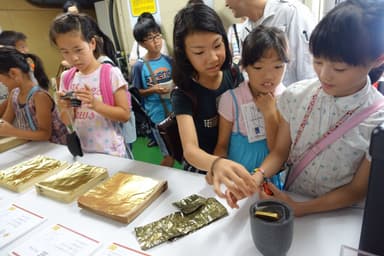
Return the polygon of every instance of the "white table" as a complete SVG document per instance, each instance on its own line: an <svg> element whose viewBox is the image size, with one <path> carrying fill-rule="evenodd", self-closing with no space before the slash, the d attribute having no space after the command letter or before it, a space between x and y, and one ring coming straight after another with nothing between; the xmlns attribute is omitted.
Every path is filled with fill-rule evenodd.
<svg viewBox="0 0 384 256"><path fill-rule="evenodd" d="M80 232L87 234L99 240L105 245L115 242L125 245L136 250L141 250L133 232L135 226L141 226L159 219L175 211L171 203L193 194L199 194L205 197L214 197L215 195L211 187L206 184L203 175L185 172L180 170L100 154L87 154L83 157L78 157L77 161L84 163L108 168L110 175L118 171L125 171L139 174L157 179L166 179L168 183L168 189L133 221L127 225L94 214L78 207L76 202L69 204L61 203L37 194L33 188L23 193L15 193L0 187L0 207L13 203L37 212L48 218L44 223L0 250L0 256L5 255L13 248L43 229L57 223L73 228ZM230 256L239 255L260 255L254 245L251 236L248 210L250 205L258 199L255 197L242 201L240 210L233 210L228 207L223 200L219 199L228 209L229 215L197 231L175 241L161 244L144 252L151 255L196 255L196 251L201 255L226 255ZM339 255L341 245L348 245L354 248L358 247L362 220L363 210L356 208L348 208L341 210L320 214L316 214L295 219L294 228L294 239L288 254L298 256L305 255L318 256L331 255ZM40 154L71 162L73 159L66 147L44 142L30 142L0 154L0 168L5 168Z"/></svg>

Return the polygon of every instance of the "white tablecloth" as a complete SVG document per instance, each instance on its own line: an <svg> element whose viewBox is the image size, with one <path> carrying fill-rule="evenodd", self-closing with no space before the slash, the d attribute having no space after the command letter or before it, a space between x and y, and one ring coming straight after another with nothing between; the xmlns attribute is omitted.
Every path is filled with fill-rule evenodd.
<svg viewBox="0 0 384 256"><path fill-rule="evenodd" d="M166 179L168 183L168 189L132 222L126 225L79 208L76 202L66 204L38 195L33 188L21 193L16 193L0 187L0 208L12 203L34 211L48 218L44 223L0 250L0 255L6 255L10 250L48 226L58 223L70 227L99 240L106 246L112 242L120 243L136 250L141 250L133 232L135 226L141 226L159 219L177 210L170 204L192 194L199 194L205 197L215 197L212 188L206 184L203 175L185 172L180 170L100 154L87 154L83 157L75 159L80 162L107 168L110 175L118 171L125 171L139 174L157 179ZM175 241L161 244L144 252L148 254L169 256L174 255L196 255L196 251L201 255L208 255L235 256L260 255L253 243L250 231L249 214L249 205L258 199L254 197L241 202L241 208L233 210L229 208L223 200L219 199L228 209L229 215L197 231ZM322 256L339 255L341 245L347 245L355 248L358 247L362 220L363 210L356 208L348 208L342 210L296 218L294 224L294 234L293 243L287 255L302 256ZM75 161L66 147L44 142L31 142L0 154L0 170L40 154L71 162Z"/></svg>

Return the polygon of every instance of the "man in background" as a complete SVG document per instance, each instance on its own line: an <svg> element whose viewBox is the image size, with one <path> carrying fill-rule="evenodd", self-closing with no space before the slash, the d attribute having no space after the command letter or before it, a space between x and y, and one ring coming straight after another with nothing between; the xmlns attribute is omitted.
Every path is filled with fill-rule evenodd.
<svg viewBox="0 0 384 256"><path fill-rule="evenodd" d="M248 20L239 34L242 42L251 30L260 25L277 27L285 32L289 41L290 60L283 81L284 85L288 86L293 83L305 79L312 78L316 76L312 66L312 59L308 45L311 33L316 24L315 19L308 7L297 0L226 0L227 7L231 9L234 17L239 18L246 16Z"/></svg>

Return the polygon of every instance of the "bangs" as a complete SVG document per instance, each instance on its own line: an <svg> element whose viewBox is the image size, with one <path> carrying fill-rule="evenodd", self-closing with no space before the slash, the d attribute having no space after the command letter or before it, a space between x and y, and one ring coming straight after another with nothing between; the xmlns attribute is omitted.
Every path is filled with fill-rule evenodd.
<svg viewBox="0 0 384 256"><path fill-rule="evenodd" d="M370 43L371 38L369 34L362 24L364 24L361 17L352 6L349 8L344 8L343 12L334 11L333 15L329 15L318 24L312 33L309 44L310 50L314 57L318 58L321 57L332 61L343 62L353 66L359 66L366 65L373 57L370 49L371 41ZM350 30L354 27L354 31Z"/></svg>

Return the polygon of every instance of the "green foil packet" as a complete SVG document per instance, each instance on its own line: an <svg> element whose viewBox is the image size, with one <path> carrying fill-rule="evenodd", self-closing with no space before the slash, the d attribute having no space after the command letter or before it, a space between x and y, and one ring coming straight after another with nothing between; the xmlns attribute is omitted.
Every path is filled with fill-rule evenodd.
<svg viewBox="0 0 384 256"><path fill-rule="evenodd" d="M156 221L140 227L135 227L135 233L141 249L145 250L162 243L166 241L170 241L179 237L184 236L191 232L195 231L220 218L228 215L226 208L214 198L208 198L206 199L197 195L193 195L172 204L182 210L164 217Z"/></svg>

